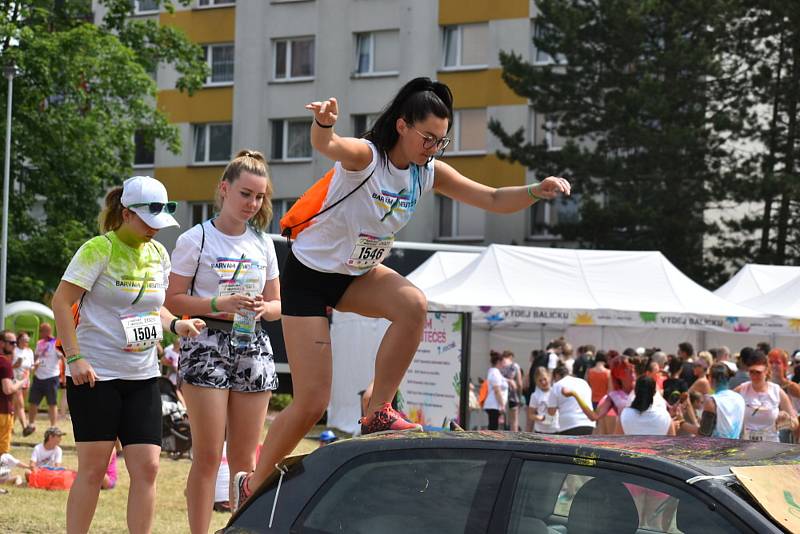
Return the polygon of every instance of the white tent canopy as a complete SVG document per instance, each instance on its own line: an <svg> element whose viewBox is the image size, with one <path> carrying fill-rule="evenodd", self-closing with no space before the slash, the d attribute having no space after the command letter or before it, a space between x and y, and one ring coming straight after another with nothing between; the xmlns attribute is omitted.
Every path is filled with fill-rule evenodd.
<svg viewBox="0 0 800 534"><path fill-rule="evenodd" d="M747 301L763 295L800 276L800 267L790 266L755 264L746 264L729 280L713 292L718 296L735 303L743 304Z"/></svg>
<svg viewBox="0 0 800 534"><path fill-rule="evenodd" d="M6 305L5 313L7 317L21 313L32 313L44 316L50 319L55 319L51 309L43 304L31 301L16 301Z"/></svg>
<svg viewBox="0 0 800 534"><path fill-rule="evenodd" d="M742 304L766 314L783 317L796 320L800 318L800 277L796 277L768 292L745 301Z"/></svg>

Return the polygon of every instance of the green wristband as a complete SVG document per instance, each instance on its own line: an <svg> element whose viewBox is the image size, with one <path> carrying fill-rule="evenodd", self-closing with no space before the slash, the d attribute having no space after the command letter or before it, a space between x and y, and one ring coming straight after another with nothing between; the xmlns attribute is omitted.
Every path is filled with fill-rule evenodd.
<svg viewBox="0 0 800 534"><path fill-rule="evenodd" d="M66 362L69 364L73 363L84 358L81 354L76 354L72 356L67 358Z"/></svg>
<svg viewBox="0 0 800 534"><path fill-rule="evenodd" d="M542 200L542 197L537 196L533 193L532 189L537 185L539 185L539 183L535 183L537 184L530 184L527 188L527 192L530 198L531 198L535 201Z"/></svg>
<svg viewBox="0 0 800 534"><path fill-rule="evenodd" d="M211 311L215 313L221 312L220 311L217 307L216 303L217 299L216 295L215 297L212 297L210 303Z"/></svg>

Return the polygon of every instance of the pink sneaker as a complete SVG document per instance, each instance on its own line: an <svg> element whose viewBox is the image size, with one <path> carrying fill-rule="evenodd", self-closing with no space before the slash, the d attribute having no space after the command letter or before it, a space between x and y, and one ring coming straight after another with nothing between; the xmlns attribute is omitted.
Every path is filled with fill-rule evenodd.
<svg viewBox="0 0 800 534"><path fill-rule="evenodd" d="M361 434L365 435L383 431L403 431L414 430L421 431L423 426L407 421L387 402L381 406L381 408L368 417L364 417L359 420L361 424Z"/></svg>

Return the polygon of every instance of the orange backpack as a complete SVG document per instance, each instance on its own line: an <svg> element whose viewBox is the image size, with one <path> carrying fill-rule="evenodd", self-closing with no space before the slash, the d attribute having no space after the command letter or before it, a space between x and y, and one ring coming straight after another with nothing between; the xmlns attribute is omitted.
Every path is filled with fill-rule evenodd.
<svg viewBox="0 0 800 534"><path fill-rule="evenodd" d="M374 174L374 170L355 188L343 197L324 209L321 208L327 196L330 184L335 172L333 167L303 194L280 220L281 235L289 239L294 239L304 230L311 225L313 219L333 208L345 200L363 186Z"/></svg>
<svg viewBox="0 0 800 534"><path fill-rule="evenodd" d="M488 380L484 380L481 385L479 391L478 397L478 401L482 409L484 405L485 401L488 396L489 391L488 384Z"/></svg>

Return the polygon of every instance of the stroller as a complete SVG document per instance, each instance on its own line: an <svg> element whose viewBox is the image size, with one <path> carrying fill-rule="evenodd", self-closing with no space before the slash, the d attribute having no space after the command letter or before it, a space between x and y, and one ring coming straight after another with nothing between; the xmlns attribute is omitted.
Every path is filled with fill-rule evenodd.
<svg viewBox="0 0 800 534"><path fill-rule="evenodd" d="M162 408L162 451L167 452L171 458L176 460L186 455L191 458L192 439L187 411L178 398L176 388L168 378L163 376L158 379Z"/></svg>

